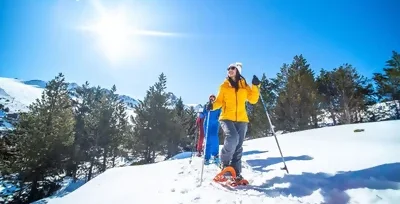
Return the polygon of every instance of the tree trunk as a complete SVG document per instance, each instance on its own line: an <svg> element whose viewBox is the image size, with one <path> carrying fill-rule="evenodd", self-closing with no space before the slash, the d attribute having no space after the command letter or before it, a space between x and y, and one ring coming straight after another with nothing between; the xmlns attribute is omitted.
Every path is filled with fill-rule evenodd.
<svg viewBox="0 0 400 204"><path fill-rule="evenodd" d="M115 167L115 163L116 155L114 153L112 160L112 167L114 168Z"/></svg>
<svg viewBox="0 0 400 204"><path fill-rule="evenodd" d="M331 109L330 112L333 123L334 126L337 125L337 122L335 113L333 109Z"/></svg>
<svg viewBox="0 0 400 204"><path fill-rule="evenodd" d="M400 119L400 100L396 101L395 99L394 101L396 112L396 118L399 119Z"/></svg>
<svg viewBox="0 0 400 204"><path fill-rule="evenodd" d="M92 157L90 161L90 165L89 170L88 177L87 181L91 180L92 176L93 169L94 157Z"/></svg>
<svg viewBox="0 0 400 204"><path fill-rule="evenodd" d="M106 171L107 167L107 162L108 148L106 148L108 147L104 148L103 157L102 168L102 172Z"/></svg>
<svg viewBox="0 0 400 204"><path fill-rule="evenodd" d="M37 173L34 173L33 180L31 185L31 189L29 193L28 200L29 204L30 203L39 199L40 197L39 192L37 187L38 185L39 175L38 177Z"/></svg>
<svg viewBox="0 0 400 204"><path fill-rule="evenodd" d="M154 151L152 151L152 160L151 160L153 164L155 162L156 152Z"/></svg>
<svg viewBox="0 0 400 204"><path fill-rule="evenodd" d="M69 159L66 172L67 171L66 175L72 177L73 177L74 181L76 178L77 164L77 160L76 162L78 156L77 155L77 151L78 151L75 144L74 145L72 148L71 158Z"/></svg>
<svg viewBox="0 0 400 204"><path fill-rule="evenodd" d="M344 116L345 122L346 124L350 124L351 122L351 116L350 109L348 104L344 104Z"/></svg>
<svg viewBox="0 0 400 204"><path fill-rule="evenodd" d="M146 156L145 157L146 163L150 163L151 161L151 154L150 147L147 147L146 152Z"/></svg>
<svg viewBox="0 0 400 204"><path fill-rule="evenodd" d="M312 115L313 122L314 124L314 128L318 128L318 121L317 114L314 112Z"/></svg>

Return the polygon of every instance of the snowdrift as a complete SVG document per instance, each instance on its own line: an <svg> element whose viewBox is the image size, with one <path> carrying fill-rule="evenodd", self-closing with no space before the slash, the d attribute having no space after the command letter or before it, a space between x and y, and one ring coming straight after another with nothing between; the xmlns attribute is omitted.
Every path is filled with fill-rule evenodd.
<svg viewBox="0 0 400 204"><path fill-rule="evenodd" d="M290 174L280 170L282 166L281 160L274 138L270 137L246 141L244 145L243 166L243 174L250 182L251 186L242 186L232 190L220 186L211 182L218 169L215 165L205 166L203 186L198 187L202 158L195 158L190 165L187 155L180 155L171 160L147 165L114 168L108 170L71 193L62 197L56 197L46 201L57 204L70 203L100 204L105 203L133 203L138 204L161 203L165 204L174 203L201 203L208 204L217 203L221 204L242 203L331 203L339 204L344 203L400 203L400 121L381 122L336 126L285 134L278 137ZM364 129L364 132L354 132L355 129Z"/></svg>

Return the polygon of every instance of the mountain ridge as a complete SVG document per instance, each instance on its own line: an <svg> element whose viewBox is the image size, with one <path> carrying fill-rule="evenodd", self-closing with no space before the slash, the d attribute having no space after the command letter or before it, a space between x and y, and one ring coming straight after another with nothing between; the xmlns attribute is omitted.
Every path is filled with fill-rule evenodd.
<svg viewBox="0 0 400 204"><path fill-rule="evenodd" d="M119 98L129 107L133 108L134 106L135 105L139 103L139 100L132 97L126 94L118 94ZM31 80L22 81L22 79L21 82L27 85L29 85L40 88L45 88L47 83L46 81L38 79L35 79ZM68 84L68 89L71 91L81 86L74 82L67 82ZM193 107L196 109L203 107L200 105L202 104L183 104L187 107L185 108ZM178 98L171 92L167 93L173 95L173 99L175 100ZM105 88L103 89L110 90L106 88Z"/></svg>
<svg viewBox="0 0 400 204"><path fill-rule="evenodd" d="M28 106L37 99L40 98L42 93L46 86L47 82L42 80L37 79L29 80L22 80L15 78L0 77L0 104L7 108L9 114L10 113L24 112L28 111ZM123 101L127 109L128 116L135 116L134 107L136 105L139 103L139 99L136 99L125 94L118 94L119 99ZM76 97L76 89L81 86L76 83L72 82L67 82L70 93L71 98ZM202 107L200 104L184 104L186 109L192 107L196 110ZM171 92L169 92L172 101L175 101L179 98ZM110 91L110 89L102 88L107 91Z"/></svg>

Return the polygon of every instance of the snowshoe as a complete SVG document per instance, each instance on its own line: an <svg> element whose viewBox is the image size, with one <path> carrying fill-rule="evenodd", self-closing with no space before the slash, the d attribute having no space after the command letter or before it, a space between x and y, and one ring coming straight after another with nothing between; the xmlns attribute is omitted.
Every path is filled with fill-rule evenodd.
<svg viewBox="0 0 400 204"><path fill-rule="evenodd" d="M229 166L227 166L223 168L221 172L216 175L213 180L217 182L225 182L229 180L232 180L232 178L236 178L236 172L233 167Z"/></svg>
<svg viewBox="0 0 400 204"><path fill-rule="evenodd" d="M240 175L236 175L236 172L233 167L229 166L224 166L226 167L223 167L222 171L215 176L213 180L214 181L223 185L227 185L233 187L235 187L241 185L247 185L250 183Z"/></svg>

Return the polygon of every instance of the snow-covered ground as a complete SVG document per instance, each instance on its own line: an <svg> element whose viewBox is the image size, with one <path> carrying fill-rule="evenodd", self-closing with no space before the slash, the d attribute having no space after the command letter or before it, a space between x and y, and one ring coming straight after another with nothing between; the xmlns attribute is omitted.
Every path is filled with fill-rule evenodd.
<svg viewBox="0 0 400 204"><path fill-rule="evenodd" d="M10 78L6 78L0 77L0 89L3 91L0 91L0 103L4 105L9 108L11 113L22 111L27 111L28 109L27 107L32 103L38 98L40 98L42 93L43 89L32 85L28 85L19 80Z"/></svg>
<svg viewBox="0 0 400 204"><path fill-rule="evenodd" d="M23 81L16 79L0 77L0 103L9 108L9 112L13 113L21 111L23 112L28 111L28 106L33 103L36 99L40 99L42 93L46 82L38 80ZM123 100L126 105L128 117L129 115L135 116L134 112L133 107L137 102L136 100L125 95L121 95L119 99ZM77 87L78 85L74 83L71 83L69 88L73 89Z"/></svg>
<svg viewBox="0 0 400 204"><path fill-rule="evenodd" d="M178 155L174 159L154 164L114 168L108 170L71 193L64 196L54 197L46 200L50 203L61 204L66 203L91 203L95 204L108 203L133 203L137 204L160 203L183 203L226 204L237 203L330 203L334 204L351 203L367 204L372 203L400 203L400 121L387 121L383 122L367 123L329 127L279 135L278 137L290 174L286 173L279 168L283 167L274 137L263 138L246 141L244 145L243 166L243 175L249 180L251 185L230 190L215 184L211 180L219 169L214 165L205 166L204 173L204 180L202 186L198 187L201 167L201 158L194 158L193 162L189 164L190 154L185 153ZM354 132L355 129L364 129L364 132Z"/></svg>

